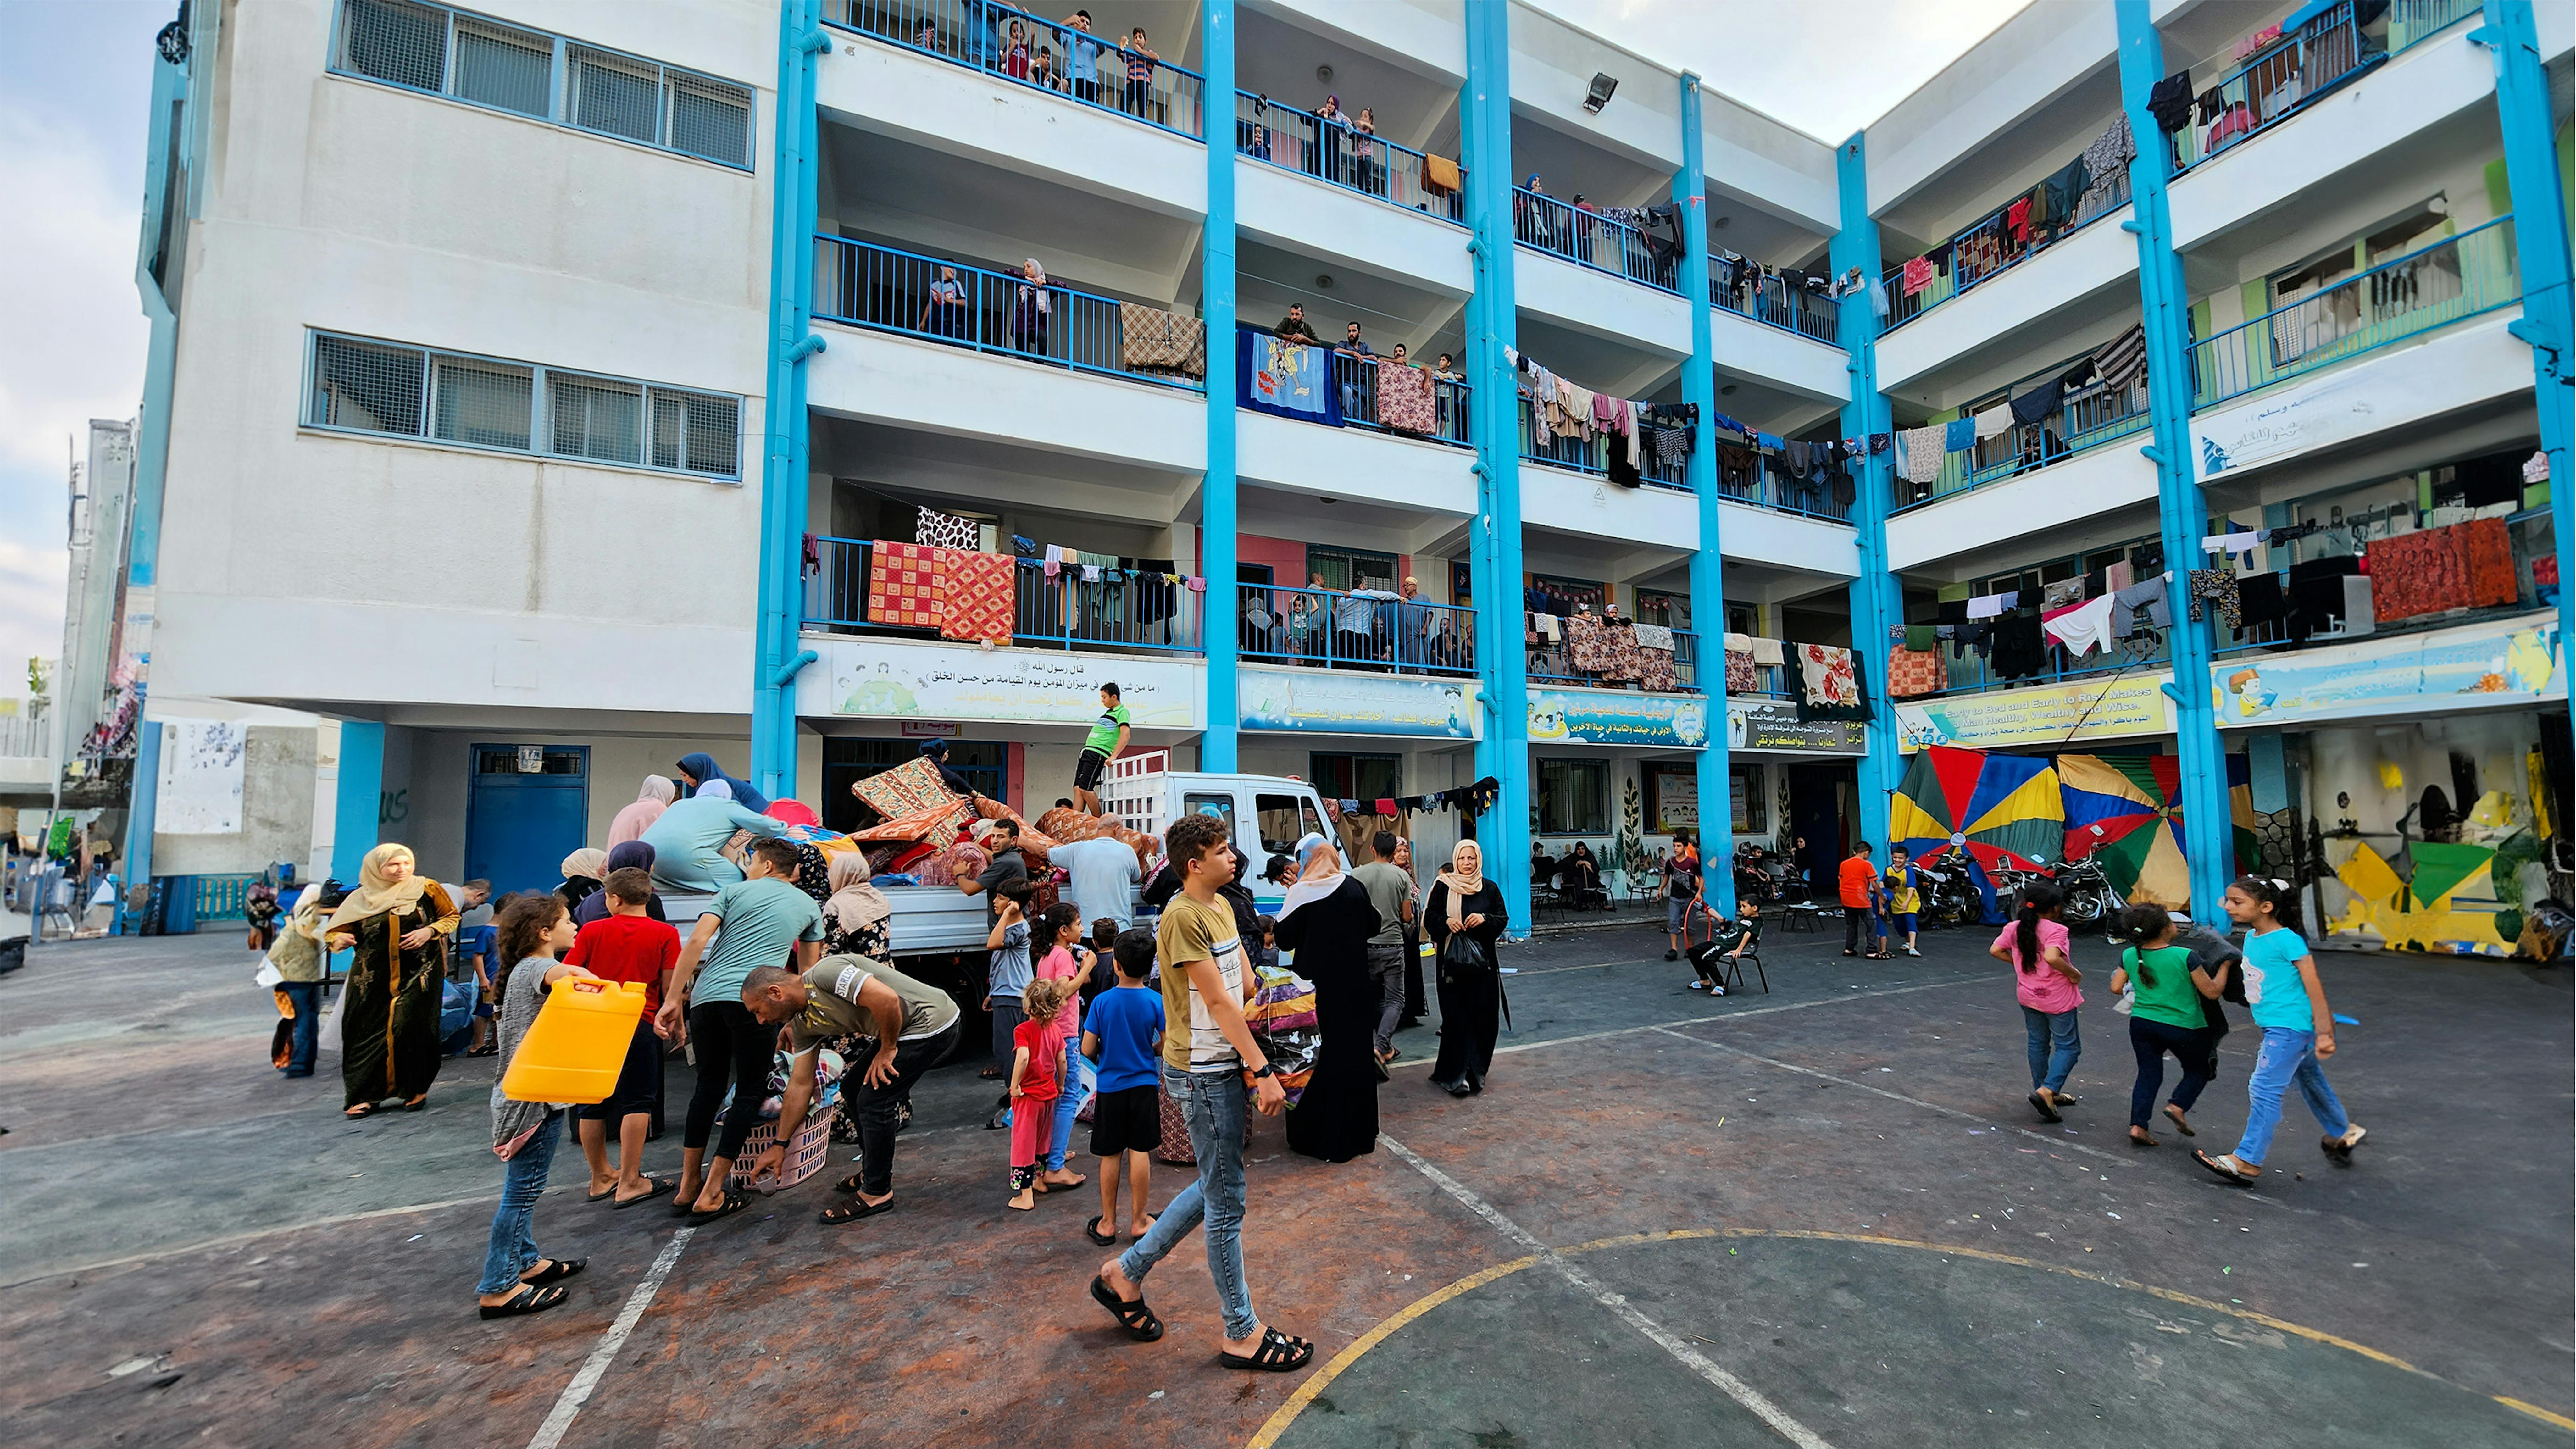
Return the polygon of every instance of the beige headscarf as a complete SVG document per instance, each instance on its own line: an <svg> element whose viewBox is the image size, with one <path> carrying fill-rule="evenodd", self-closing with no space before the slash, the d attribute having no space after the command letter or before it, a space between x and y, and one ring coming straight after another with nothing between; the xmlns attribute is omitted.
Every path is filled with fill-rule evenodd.
<svg viewBox="0 0 2576 1449"><path fill-rule="evenodd" d="M362 859L359 886L348 893L328 921L327 931L342 931L383 914L409 912L419 901L432 882L415 871L398 881L386 878L382 868L396 859L411 863L416 859L408 846L389 842L370 849Z"/></svg>
<svg viewBox="0 0 2576 1449"><path fill-rule="evenodd" d="M562 861L560 868L565 879L586 878L596 881L603 880L607 870L607 852L597 848L585 847L568 854Z"/></svg>
<svg viewBox="0 0 2576 1449"><path fill-rule="evenodd" d="M850 850L831 855L827 868L827 878L832 891L822 911L841 932L856 931L890 916L890 901L870 882L872 873L863 851Z"/></svg>
<svg viewBox="0 0 2576 1449"><path fill-rule="evenodd" d="M1480 893L1484 883L1481 873L1481 848L1471 837L1460 840L1454 849L1451 867L1438 875L1437 882L1447 887L1447 923L1451 932L1461 929L1463 899Z"/></svg>

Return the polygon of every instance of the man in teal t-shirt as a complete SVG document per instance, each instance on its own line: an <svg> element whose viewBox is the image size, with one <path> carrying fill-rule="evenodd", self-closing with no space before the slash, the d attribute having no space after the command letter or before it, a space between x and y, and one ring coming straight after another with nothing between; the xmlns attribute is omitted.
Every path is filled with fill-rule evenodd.
<svg viewBox="0 0 2576 1449"><path fill-rule="evenodd" d="M1090 729L1077 763L1074 780L1074 796L1076 809L1095 815L1103 813L1097 791L1106 763L1127 746L1130 732L1130 715L1121 702L1119 685L1111 681L1102 685L1099 692L1102 712Z"/></svg>

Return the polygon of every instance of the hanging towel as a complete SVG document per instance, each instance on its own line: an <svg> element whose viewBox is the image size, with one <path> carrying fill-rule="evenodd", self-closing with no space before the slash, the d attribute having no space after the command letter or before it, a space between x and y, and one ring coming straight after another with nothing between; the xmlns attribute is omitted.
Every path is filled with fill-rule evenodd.
<svg viewBox="0 0 2576 1449"><path fill-rule="evenodd" d="M1906 430L1900 435L1902 471L1908 481L1923 484L1937 483L1943 466L1947 430L1943 426Z"/></svg>
<svg viewBox="0 0 2576 1449"><path fill-rule="evenodd" d="M2146 367L2146 348L2142 325L2133 325L2095 352L2092 360L2095 369L2106 384L2114 391L2125 392L2136 384Z"/></svg>
<svg viewBox="0 0 2576 1449"><path fill-rule="evenodd" d="M2125 557L2105 567L2104 586L2106 590L2115 592L2129 587L2135 582L2132 565Z"/></svg>
<svg viewBox="0 0 2576 1449"><path fill-rule="evenodd" d="M1423 180L1426 188L1446 193L1456 193L1462 190L1462 179L1460 169L1456 160L1426 153L1423 157Z"/></svg>
<svg viewBox="0 0 2576 1449"><path fill-rule="evenodd" d="M1919 256L1904 263L1901 277L1904 294L1910 297L1919 293L1933 280L1934 272L1933 264L1928 256Z"/></svg>
<svg viewBox="0 0 2576 1449"><path fill-rule="evenodd" d="M1904 647L1916 651L1929 651L1937 648L1936 626L1928 624L1909 624L1904 627Z"/></svg>
<svg viewBox="0 0 2576 1449"><path fill-rule="evenodd" d="M1636 642L1642 648L1670 651L1674 646L1672 629L1668 626L1662 626L1639 623L1634 626Z"/></svg>
<svg viewBox="0 0 2576 1449"><path fill-rule="evenodd" d="M1723 634L1723 647L1730 652L1750 652L1754 643L1749 635L1730 631Z"/></svg>
<svg viewBox="0 0 2576 1449"><path fill-rule="evenodd" d="M1967 617L1972 620L1994 618L2001 614L2003 607L2003 596L1990 594L1970 598L1967 602Z"/></svg>
<svg viewBox="0 0 2576 1449"><path fill-rule="evenodd" d="M967 519L924 507L919 511L915 543L932 547L974 550L980 542L980 530L976 524Z"/></svg>
<svg viewBox="0 0 2576 1449"><path fill-rule="evenodd" d="M1538 633L1552 643L1561 642L1562 638L1561 623L1559 616L1552 614L1542 613L1535 616Z"/></svg>
<svg viewBox="0 0 2576 1449"><path fill-rule="evenodd" d="M2110 619L2113 607L2113 599L2106 595L2062 611L2043 615L2043 630L2068 648L2071 654L2079 658L2098 648L2108 653L2111 646Z"/></svg>
<svg viewBox="0 0 2576 1449"><path fill-rule="evenodd" d="M1851 708L1859 705L1858 682L1852 650L1839 647L1807 644L1798 648L1807 704L1830 708Z"/></svg>
<svg viewBox="0 0 2576 1449"><path fill-rule="evenodd" d="M1997 405L1975 414L1972 421L1975 440L1983 440L1999 436L2010 428L2014 420L2014 410L2008 403Z"/></svg>
<svg viewBox="0 0 2576 1449"><path fill-rule="evenodd" d="M2055 379L2038 385L2010 400L2009 408L2013 422L2022 425L2038 424L2050 414L2058 410L2063 394L2062 384Z"/></svg>
<svg viewBox="0 0 2576 1449"><path fill-rule="evenodd" d="M2079 577L2048 584L2043 588L2042 607L2051 611L2069 608L2082 603L2085 597L2085 580Z"/></svg>
<svg viewBox="0 0 2576 1449"><path fill-rule="evenodd" d="M1956 452L1970 449L1979 435L1976 420L1969 418L1960 418L1945 425L1945 451Z"/></svg>
<svg viewBox="0 0 2576 1449"><path fill-rule="evenodd" d="M1938 650L1915 650L1902 645L1890 649L1887 666L1887 689L1892 698L1915 698L1940 692L1948 686L1947 669Z"/></svg>
<svg viewBox="0 0 2576 1449"><path fill-rule="evenodd" d="M1784 642L1778 639L1756 636L1751 639L1750 655L1757 665L1777 666L1785 663Z"/></svg>
<svg viewBox="0 0 2576 1449"><path fill-rule="evenodd" d="M2205 537L2201 543L2204 553L2234 556L2251 553L2252 549L2262 542L2262 534L2258 531L2233 531L2223 534Z"/></svg>

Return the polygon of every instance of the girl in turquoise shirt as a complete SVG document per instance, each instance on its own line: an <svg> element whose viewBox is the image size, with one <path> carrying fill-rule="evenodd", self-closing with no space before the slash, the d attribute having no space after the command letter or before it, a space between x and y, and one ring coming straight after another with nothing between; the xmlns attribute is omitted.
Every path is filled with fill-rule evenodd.
<svg viewBox="0 0 2576 1449"><path fill-rule="evenodd" d="M2229 886L2223 903L2231 921L2247 930L2241 966L2246 997L2263 1038L2248 1086L2248 1122L2235 1152L2216 1157L2195 1149L2194 1158L2223 1180L2241 1186L2256 1181L2281 1118L2284 1091L2294 1081L2325 1133L2320 1145L2332 1160L2345 1164L2367 1133L2349 1120L2326 1079L2321 1062L2335 1053L2334 1020L2306 942L2296 929L2296 897L2282 880L2247 876Z"/></svg>

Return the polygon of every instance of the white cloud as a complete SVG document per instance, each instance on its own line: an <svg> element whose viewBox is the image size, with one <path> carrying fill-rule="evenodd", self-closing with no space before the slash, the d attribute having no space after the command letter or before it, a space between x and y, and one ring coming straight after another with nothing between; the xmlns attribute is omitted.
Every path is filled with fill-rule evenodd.
<svg viewBox="0 0 2576 1449"><path fill-rule="evenodd" d="M68 552L59 544L42 547L0 538L0 695L21 694L25 687L25 661L31 657L53 658L61 652Z"/></svg>
<svg viewBox="0 0 2576 1449"><path fill-rule="evenodd" d="M0 191L16 220L0 228L0 275L13 279L0 293L0 463L60 471L67 437L85 439L89 417L130 418L137 410L149 334L132 280L138 233L139 175L130 188L111 179L114 171L89 137L12 101L0 100Z"/></svg>

